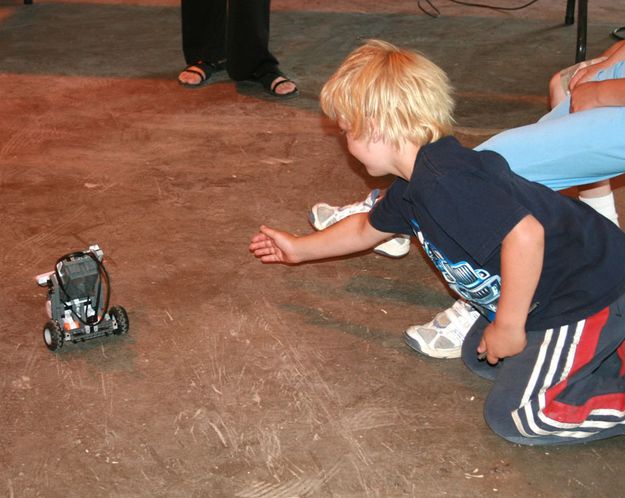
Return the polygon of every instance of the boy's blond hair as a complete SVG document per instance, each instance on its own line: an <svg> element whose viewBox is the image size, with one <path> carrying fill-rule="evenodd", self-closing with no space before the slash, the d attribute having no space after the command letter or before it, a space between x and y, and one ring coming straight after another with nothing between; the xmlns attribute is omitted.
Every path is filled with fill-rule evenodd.
<svg viewBox="0 0 625 498"><path fill-rule="evenodd" d="M449 81L444 71L421 54L401 49L387 42L376 40L370 40L350 54L323 87L320 100L323 111L331 118L343 124L355 138L380 139L400 148L403 142L408 141L420 146L450 134L453 126L453 102Z"/></svg>

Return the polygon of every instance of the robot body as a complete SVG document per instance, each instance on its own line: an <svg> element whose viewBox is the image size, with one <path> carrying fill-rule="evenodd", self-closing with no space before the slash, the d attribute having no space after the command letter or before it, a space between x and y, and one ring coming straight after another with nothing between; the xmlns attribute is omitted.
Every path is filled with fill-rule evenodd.
<svg viewBox="0 0 625 498"><path fill-rule="evenodd" d="M45 325L43 331L44 342L51 351L58 351L66 341L74 343L112 334L118 335L127 334L129 327L128 315L122 306L107 307L110 291L108 275L102 262L104 254L98 245L89 246L89 251L68 254L58 260L54 271L43 274L36 277L38 285L48 287L48 299L46 305L50 320ZM104 280L106 284L106 292L103 296Z"/></svg>

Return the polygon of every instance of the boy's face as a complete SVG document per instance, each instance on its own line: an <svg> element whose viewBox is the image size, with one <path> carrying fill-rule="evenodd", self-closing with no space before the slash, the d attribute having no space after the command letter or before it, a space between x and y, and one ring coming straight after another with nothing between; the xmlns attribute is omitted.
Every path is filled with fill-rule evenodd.
<svg viewBox="0 0 625 498"><path fill-rule="evenodd" d="M394 162L396 154L395 148L381 139L374 136L369 138L356 138L350 133L349 128L345 123L339 120L338 124L342 132L346 137L347 144L349 152L364 165L369 175L376 177L391 174L397 174L394 167Z"/></svg>

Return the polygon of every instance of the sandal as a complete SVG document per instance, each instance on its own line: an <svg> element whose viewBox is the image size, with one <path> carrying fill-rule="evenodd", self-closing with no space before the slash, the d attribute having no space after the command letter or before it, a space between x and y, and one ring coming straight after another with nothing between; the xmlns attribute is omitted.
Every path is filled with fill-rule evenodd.
<svg viewBox="0 0 625 498"><path fill-rule="evenodd" d="M223 61L211 62L207 62L199 61L193 64L188 65L180 74L186 72L196 74L201 77L199 83L192 83L184 82L178 79L179 84L188 88L200 88L207 84L211 76L215 73L225 69L226 61L222 60Z"/></svg>
<svg viewBox="0 0 625 498"><path fill-rule="evenodd" d="M296 86L293 91L281 94L276 92L278 87L286 83L295 83L286 76L286 75L279 71L271 71L253 79L257 82L261 84L267 93L274 97L281 99L288 99L296 97L299 95L299 91ZM273 81L280 77L284 78L284 79L274 84Z"/></svg>

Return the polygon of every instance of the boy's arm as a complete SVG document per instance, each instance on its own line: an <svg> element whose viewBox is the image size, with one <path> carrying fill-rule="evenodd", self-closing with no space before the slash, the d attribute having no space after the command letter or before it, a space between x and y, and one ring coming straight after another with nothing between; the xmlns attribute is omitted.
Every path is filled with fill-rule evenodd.
<svg viewBox="0 0 625 498"><path fill-rule="evenodd" d="M544 229L540 222L531 215L527 215L507 234L502 243L501 256L501 293L498 303L495 320L485 330L477 351L481 354L486 352L488 362L494 364L503 358L518 354L525 348L526 342L525 326L532 299L535 293L542 270L544 251Z"/></svg>
<svg viewBox="0 0 625 498"><path fill-rule="evenodd" d="M347 217L339 222L324 230L300 237L264 226L260 226L260 232L253 237L249 247L250 251L264 263L278 263L293 264L311 260L322 259L345 255L366 250L379 244L393 234L378 231L368 222L368 213L361 213Z"/></svg>

